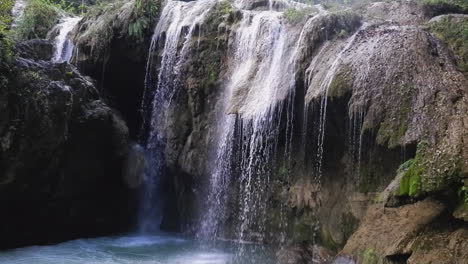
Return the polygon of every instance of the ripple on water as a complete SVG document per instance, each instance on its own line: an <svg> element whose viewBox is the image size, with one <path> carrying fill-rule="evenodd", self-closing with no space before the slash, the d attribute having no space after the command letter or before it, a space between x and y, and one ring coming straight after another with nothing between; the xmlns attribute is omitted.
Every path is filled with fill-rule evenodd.
<svg viewBox="0 0 468 264"><path fill-rule="evenodd" d="M81 239L50 246L35 246L22 248L0 252L0 263L5 264L227 264L232 263L234 255L232 243L222 241L215 245L212 243L205 243L170 235L161 235L157 236L130 236L110 237L91 239ZM253 250L252 258L248 257L240 262L241 264L254 263L268 264L272 263L271 256L264 253ZM258 259L260 255L265 255L265 258Z"/></svg>

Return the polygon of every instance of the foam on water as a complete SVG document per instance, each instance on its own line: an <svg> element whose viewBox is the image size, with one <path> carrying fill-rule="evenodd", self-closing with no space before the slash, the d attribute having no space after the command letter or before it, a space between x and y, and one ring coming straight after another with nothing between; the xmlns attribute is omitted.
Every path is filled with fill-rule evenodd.
<svg viewBox="0 0 468 264"><path fill-rule="evenodd" d="M256 251L253 247L252 253L248 258L242 259L234 259L233 246L231 242L220 242L215 246L207 244L201 244L201 242L170 235L163 234L155 236L138 236L108 237L92 239L82 239L51 246L35 246L0 252L0 263L5 264L113 264L157 264L161 263L168 264L200 264L257 263L267 264L274 263L272 256Z"/></svg>

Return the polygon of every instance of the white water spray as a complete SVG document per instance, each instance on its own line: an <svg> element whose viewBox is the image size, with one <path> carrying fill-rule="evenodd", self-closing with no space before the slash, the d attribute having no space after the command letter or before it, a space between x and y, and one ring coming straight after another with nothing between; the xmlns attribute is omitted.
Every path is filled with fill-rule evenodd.
<svg viewBox="0 0 468 264"><path fill-rule="evenodd" d="M143 127L150 131L145 146L149 161L144 176L145 183L143 188L139 223L141 232L146 233L158 230L160 218L160 202L157 195L164 157L164 150L166 139L166 131L169 122L168 118L173 102L176 98L179 86L180 77L180 68L183 67L189 51L193 48L191 40L196 27L202 23L217 0L201 0L192 2L174 1L168 1L165 6L155 28L150 47L146 70L144 99L142 103L142 109L144 110ZM162 45L162 52L160 64L157 69L153 59Z"/></svg>
<svg viewBox="0 0 468 264"><path fill-rule="evenodd" d="M81 17L67 17L62 19L61 23L58 24L55 28L59 32L55 39L55 51L54 56L52 59L53 62L69 62L73 54L74 48L75 47L73 43L69 37L70 33L81 20Z"/></svg>

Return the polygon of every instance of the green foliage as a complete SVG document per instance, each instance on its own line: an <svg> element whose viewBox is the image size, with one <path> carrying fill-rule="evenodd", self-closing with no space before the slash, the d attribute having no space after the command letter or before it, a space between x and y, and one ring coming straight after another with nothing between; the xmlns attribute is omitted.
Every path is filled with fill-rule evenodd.
<svg viewBox="0 0 468 264"><path fill-rule="evenodd" d="M81 24L77 38L77 44L83 48L85 46L90 49L90 53L94 56L95 59L101 58L101 55L105 53L105 49L107 48L114 37L127 37L137 42L142 42L157 16L161 5L161 0L121 0L109 2L99 2L88 10Z"/></svg>
<svg viewBox="0 0 468 264"><path fill-rule="evenodd" d="M136 41L141 42L144 40L144 34L151 24L151 21L154 21L161 7L161 2L158 0L135 0L135 2L131 17L128 26L128 35L136 40Z"/></svg>
<svg viewBox="0 0 468 264"><path fill-rule="evenodd" d="M7 79L4 74L7 72L13 56L12 47L12 42L10 36L10 26L12 19L10 14L14 1L12 0L2 0L0 3L0 87L4 87L7 83Z"/></svg>
<svg viewBox="0 0 468 264"><path fill-rule="evenodd" d="M460 201L465 204L468 205L468 186L463 186L461 187L460 187L457 193L459 198L460 198Z"/></svg>
<svg viewBox="0 0 468 264"><path fill-rule="evenodd" d="M289 8L284 11L284 16L289 23L293 24L297 24L304 21L308 16L308 15L312 13L316 13L318 11L314 8L309 8L299 9L293 8Z"/></svg>
<svg viewBox="0 0 468 264"><path fill-rule="evenodd" d="M434 16L443 14L454 13L468 13L468 1L464 0L420 0L424 6L427 11L432 15Z"/></svg>
<svg viewBox="0 0 468 264"><path fill-rule="evenodd" d="M221 22L225 21L225 16L227 16L232 12L233 8L231 4L227 1L223 0L223 1L218 2L213 11L212 11L207 19L205 24L209 26L213 26L217 27Z"/></svg>
<svg viewBox="0 0 468 264"><path fill-rule="evenodd" d="M424 144L420 143L417 153L415 158L407 161L400 166L399 171L400 172L404 173L402 178L400 182L400 187L398 191L398 195L403 196L417 197L421 195L423 190L422 189L422 176L425 172L425 168L422 162L422 152L424 148Z"/></svg>
<svg viewBox="0 0 468 264"><path fill-rule="evenodd" d="M19 40L25 40L37 38L45 38L47 34L58 21L59 17L59 13L60 9L53 3L48 0L30 0L19 23L16 29L16 38Z"/></svg>
<svg viewBox="0 0 468 264"><path fill-rule="evenodd" d="M217 9L217 13L218 11L219 15L227 15L231 13L233 9L231 4L227 1L221 1L218 6Z"/></svg>
<svg viewBox="0 0 468 264"><path fill-rule="evenodd" d="M448 45L454 52L457 57L458 66L462 72L468 73L468 18L457 18L450 16L446 16L441 21L431 24L430 29L431 33L435 35L438 38L446 42ZM467 6L468 5L468 1L466 1Z"/></svg>
<svg viewBox="0 0 468 264"><path fill-rule="evenodd" d="M363 256L362 264L377 264L378 262L378 257L376 252L375 249L371 248L369 248L364 251Z"/></svg>

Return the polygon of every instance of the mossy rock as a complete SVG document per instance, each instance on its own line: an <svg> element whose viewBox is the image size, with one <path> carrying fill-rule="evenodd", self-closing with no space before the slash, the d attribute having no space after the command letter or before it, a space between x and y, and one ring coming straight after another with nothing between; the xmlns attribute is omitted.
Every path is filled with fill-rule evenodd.
<svg viewBox="0 0 468 264"><path fill-rule="evenodd" d="M365 250L362 255L362 264L378 264L379 260L378 254L377 254L376 250L372 248L369 248Z"/></svg>
<svg viewBox="0 0 468 264"><path fill-rule="evenodd" d="M293 236L293 241L296 242L302 242L313 241L314 236L315 218L312 212L309 211L304 213L299 217L295 223L294 223L292 232Z"/></svg>
<svg viewBox="0 0 468 264"><path fill-rule="evenodd" d="M458 207L454 210L453 215L455 218L462 220L466 222L468 222L468 204L466 203L460 203Z"/></svg>
<svg viewBox="0 0 468 264"><path fill-rule="evenodd" d="M408 128L408 122L411 111L412 101L413 96L415 89L412 85L404 85L399 87L398 88L398 97L401 99L399 104L395 106L394 110L390 114L390 115L381 122L379 128L376 139L377 143L392 149L402 144L402 140L405 135Z"/></svg>
<svg viewBox="0 0 468 264"><path fill-rule="evenodd" d="M424 174L423 168L420 163L420 161L417 157L416 159L412 159L404 163L403 165L408 166L406 169L400 182L400 186L399 190L398 195L403 196L418 197L421 193L421 176L423 172Z"/></svg>
<svg viewBox="0 0 468 264"><path fill-rule="evenodd" d="M457 16L447 15L431 23L429 27L429 31L436 37L440 39L445 42L454 53L456 58L458 68L467 75L468 73L468 16ZM466 1L467 8L468 10L468 1Z"/></svg>

